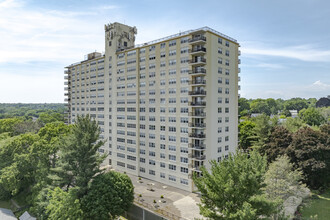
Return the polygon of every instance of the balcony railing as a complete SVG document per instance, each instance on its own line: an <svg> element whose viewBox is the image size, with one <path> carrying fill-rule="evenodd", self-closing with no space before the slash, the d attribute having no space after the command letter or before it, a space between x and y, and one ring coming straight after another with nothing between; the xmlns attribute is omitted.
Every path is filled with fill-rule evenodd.
<svg viewBox="0 0 330 220"><path fill-rule="evenodd" d="M189 70L189 74L206 74L206 69L202 68L200 68L196 69L198 68L194 69L190 71Z"/></svg>
<svg viewBox="0 0 330 220"><path fill-rule="evenodd" d="M70 94L68 93L64 93L64 96L68 96Z"/></svg>
<svg viewBox="0 0 330 220"><path fill-rule="evenodd" d="M192 155L192 158L199 160L205 160L206 158L206 156L204 155Z"/></svg>
<svg viewBox="0 0 330 220"><path fill-rule="evenodd" d="M206 91L189 91L188 94L191 95L200 95L205 96L206 95Z"/></svg>
<svg viewBox="0 0 330 220"><path fill-rule="evenodd" d="M65 87L64 90L66 90L66 91L71 89L69 88L71 87Z"/></svg>
<svg viewBox="0 0 330 220"><path fill-rule="evenodd" d="M192 80L188 82L190 86L191 85L200 85L198 84L205 85L206 84L206 80Z"/></svg>
<svg viewBox="0 0 330 220"><path fill-rule="evenodd" d="M190 64L205 64L206 63L206 59L204 58L200 58L196 59L192 59L188 61Z"/></svg>
<svg viewBox="0 0 330 220"><path fill-rule="evenodd" d="M202 117L206 117L206 113L204 112L189 112L188 115L191 116Z"/></svg>
<svg viewBox="0 0 330 220"><path fill-rule="evenodd" d="M189 49L189 53L200 53L198 52L205 53L206 52L206 48L202 47L201 48L197 48Z"/></svg>
<svg viewBox="0 0 330 220"><path fill-rule="evenodd" d="M204 101L192 101L194 102L189 102L189 105L192 106L206 106L206 102Z"/></svg>
<svg viewBox="0 0 330 220"><path fill-rule="evenodd" d="M189 128L190 127L205 128L206 126L206 124L204 123L188 123Z"/></svg>
<svg viewBox="0 0 330 220"><path fill-rule="evenodd" d="M191 133L189 133L189 137L196 138L204 138L207 136L205 134Z"/></svg>
<svg viewBox="0 0 330 220"><path fill-rule="evenodd" d="M206 149L206 148L205 144L195 144L191 143L187 146L190 148L197 149L198 150L202 150Z"/></svg>
<svg viewBox="0 0 330 220"><path fill-rule="evenodd" d="M200 37L194 37L188 40L189 44L190 43L201 41L205 42L206 41L206 37L202 36L198 36Z"/></svg>

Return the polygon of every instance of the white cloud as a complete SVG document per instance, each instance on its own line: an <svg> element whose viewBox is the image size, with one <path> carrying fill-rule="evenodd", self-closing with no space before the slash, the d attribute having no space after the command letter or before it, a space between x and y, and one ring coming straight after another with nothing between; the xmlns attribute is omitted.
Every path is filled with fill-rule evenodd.
<svg viewBox="0 0 330 220"><path fill-rule="evenodd" d="M318 62L330 62L330 50L323 50L315 49L313 46L309 45L303 45L287 47L277 47L277 48L265 45L261 45L257 43L246 42L245 46L243 41L242 45L243 45L241 49L242 50L242 54L243 56L248 55L253 55L274 56L283 57L301 60L303 61Z"/></svg>
<svg viewBox="0 0 330 220"><path fill-rule="evenodd" d="M324 83L319 80L316 81L311 85L306 88L313 90L314 91L326 91L330 92L330 84L328 84Z"/></svg>

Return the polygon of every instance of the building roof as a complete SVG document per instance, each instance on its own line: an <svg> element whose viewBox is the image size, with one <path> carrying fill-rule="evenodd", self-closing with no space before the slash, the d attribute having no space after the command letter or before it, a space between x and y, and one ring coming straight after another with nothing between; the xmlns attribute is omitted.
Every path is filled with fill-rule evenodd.
<svg viewBox="0 0 330 220"><path fill-rule="evenodd" d="M0 208L0 219L3 220L17 220L16 216L14 214L11 210L3 208Z"/></svg>
<svg viewBox="0 0 330 220"><path fill-rule="evenodd" d="M19 220L36 220L36 218L31 216L26 210L19 218Z"/></svg>

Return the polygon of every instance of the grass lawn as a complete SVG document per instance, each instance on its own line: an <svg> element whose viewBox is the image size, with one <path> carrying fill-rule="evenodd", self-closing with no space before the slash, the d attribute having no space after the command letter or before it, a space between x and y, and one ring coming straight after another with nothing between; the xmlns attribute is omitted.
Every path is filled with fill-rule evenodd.
<svg viewBox="0 0 330 220"><path fill-rule="evenodd" d="M306 220L310 219L310 216L314 216L317 215L317 219L320 220L328 220L330 215L330 189L329 189L324 193L316 196L319 197L314 199L314 197L308 201L306 205L302 208L301 212L302 216L302 219Z"/></svg>
<svg viewBox="0 0 330 220"><path fill-rule="evenodd" d="M11 203L8 201L0 201L0 208L12 209L11 208Z"/></svg>

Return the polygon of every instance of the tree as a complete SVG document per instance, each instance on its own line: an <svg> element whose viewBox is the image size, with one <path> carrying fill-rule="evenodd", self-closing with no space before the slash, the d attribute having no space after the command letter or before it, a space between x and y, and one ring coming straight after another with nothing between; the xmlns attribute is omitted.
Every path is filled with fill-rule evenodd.
<svg viewBox="0 0 330 220"><path fill-rule="evenodd" d="M256 124L253 130L253 132L257 135L254 137L255 141L253 141L253 147L257 149L259 149L263 147L267 140L271 130L272 126L269 116L268 116L264 114L261 115L256 117L251 120Z"/></svg>
<svg viewBox="0 0 330 220"><path fill-rule="evenodd" d="M256 125L255 123L249 120L245 120L239 124L239 148L243 150L246 150L252 147L252 143L257 140L255 140L256 135L254 131L254 129Z"/></svg>
<svg viewBox="0 0 330 220"><path fill-rule="evenodd" d="M321 187L325 187L330 181L330 147L328 143L328 136L325 132L316 131L308 127L304 127L299 130L294 134L292 138L292 142L288 148L287 153L291 160L295 164L295 168L300 168L303 172L305 177L304 181L310 187L315 189Z"/></svg>
<svg viewBox="0 0 330 220"><path fill-rule="evenodd" d="M305 99L299 98L292 98L292 99L285 101L284 105L284 109L289 110L298 110L298 113L301 109L308 108L309 104L308 103Z"/></svg>
<svg viewBox="0 0 330 220"><path fill-rule="evenodd" d="M23 119L15 117L14 118L0 119L0 133L9 132L9 133L13 133L15 125L20 123L23 122Z"/></svg>
<svg viewBox="0 0 330 220"><path fill-rule="evenodd" d="M299 118L298 117L294 118L288 117L290 118L286 118L286 119L282 124L282 126L289 130L289 131L293 133L299 130L302 127L307 125Z"/></svg>
<svg viewBox="0 0 330 220"><path fill-rule="evenodd" d="M83 197L82 202L82 206L84 213L84 217L87 219L98 219L103 220L114 219L118 216L122 215L126 211L127 211L132 204L134 199L134 188L130 178L126 175L115 171L112 171L107 173L101 174L95 177L90 186L87 195Z"/></svg>
<svg viewBox="0 0 330 220"><path fill-rule="evenodd" d="M257 100L253 100L250 105L251 111L253 113L261 113L265 114L269 116L271 113L271 109L268 105L267 101L266 101L262 99L255 99Z"/></svg>
<svg viewBox="0 0 330 220"><path fill-rule="evenodd" d="M57 186L54 190L50 190L48 194L49 199L49 203L47 207L46 206L46 211L48 215L48 219L55 220L82 220L83 218L83 212L81 209L80 201L76 197L75 188L71 188L67 193L58 187Z"/></svg>
<svg viewBox="0 0 330 220"><path fill-rule="evenodd" d="M265 180L264 182L266 186L263 189L268 198L273 201L278 201L277 213L273 217L273 219L278 219L278 217L282 215L282 211L283 202L291 196L299 197L303 194L308 190L305 185L300 182L303 178L303 173L298 169L295 170L293 165L290 161L289 157L285 155L279 157L269 165L269 168L265 175Z"/></svg>
<svg viewBox="0 0 330 220"><path fill-rule="evenodd" d="M72 127L72 133L63 139L62 145L58 157L58 166L53 169L56 175L54 179L55 180L54 184L65 187L67 191L70 187L76 187L79 194L79 199L87 193L88 184L96 174L101 173L100 166L106 156L106 155L101 156L98 152L98 150L105 142L99 139L100 135L100 128L95 120L92 121L88 114L86 117L78 116L76 122Z"/></svg>
<svg viewBox="0 0 330 220"><path fill-rule="evenodd" d="M269 162L273 161L280 155L284 155L286 152L289 145L291 144L292 140L292 134L285 127L281 126L275 126L272 130L264 146L259 150L264 154L266 154Z"/></svg>
<svg viewBox="0 0 330 220"><path fill-rule="evenodd" d="M211 169L209 173L204 166L201 168L202 174L199 178L196 174L193 177L194 182L201 194L200 213L207 218L216 219L257 219L259 215L269 216L274 210L271 208L275 205L264 197L261 188L263 187L264 175L266 171L266 157L263 157L255 151L252 151L249 155L238 151L236 155L230 155L229 158L219 162L211 161Z"/></svg>
<svg viewBox="0 0 330 220"><path fill-rule="evenodd" d="M44 125L48 123L59 121L64 121L64 116L62 114L53 112L42 112L44 113L40 113L38 120L38 122L39 122Z"/></svg>
<svg viewBox="0 0 330 220"><path fill-rule="evenodd" d="M239 104L239 109L238 113L240 116L244 116L247 115L250 109L250 105L247 99L243 98L239 98L238 102Z"/></svg>
<svg viewBox="0 0 330 220"><path fill-rule="evenodd" d="M325 122L325 118L323 117L319 111L314 108L310 108L306 109L302 109L299 113L299 116L303 121L309 125L313 126L314 125L318 126Z"/></svg>

